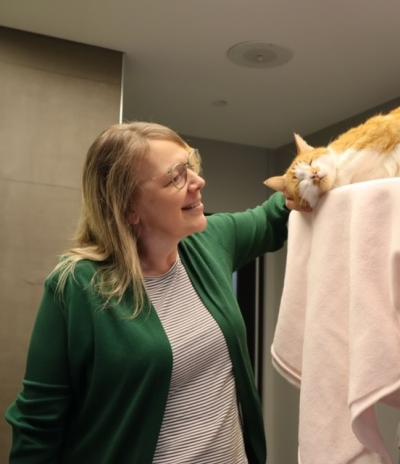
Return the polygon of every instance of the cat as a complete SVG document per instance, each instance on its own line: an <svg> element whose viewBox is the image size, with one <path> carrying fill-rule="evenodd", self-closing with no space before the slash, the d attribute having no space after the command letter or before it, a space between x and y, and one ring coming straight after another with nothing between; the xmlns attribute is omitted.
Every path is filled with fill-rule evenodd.
<svg viewBox="0 0 400 464"><path fill-rule="evenodd" d="M296 206L300 208L314 208L322 195L335 187L374 179L400 176L400 107L384 115L380 114L370 118L364 123L347 131L325 147L313 148L297 134L293 134L297 148L297 154L284 175L272 177L265 180L264 184L271 189L284 192L287 197L293 200Z"/></svg>

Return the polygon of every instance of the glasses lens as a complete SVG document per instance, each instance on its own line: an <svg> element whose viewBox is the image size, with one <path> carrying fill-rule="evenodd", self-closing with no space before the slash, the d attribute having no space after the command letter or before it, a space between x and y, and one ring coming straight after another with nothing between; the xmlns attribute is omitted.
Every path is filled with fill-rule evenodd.
<svg viewBox="0 0 400 464"><path fill-rule="evenodd" d="M185 186L187 179L187 164L185 163L183 164L179 164L174 167L171 171L171 180L174 185L177 189L181 189Z"/></svg>
<svg viewBox="0 0 400 464"><path fill-rule="evenodd" d="M192 149L189 153L188 160L189 168L195 172L198 175L201 171L201 160L199 151L196 149Z"/></svg>

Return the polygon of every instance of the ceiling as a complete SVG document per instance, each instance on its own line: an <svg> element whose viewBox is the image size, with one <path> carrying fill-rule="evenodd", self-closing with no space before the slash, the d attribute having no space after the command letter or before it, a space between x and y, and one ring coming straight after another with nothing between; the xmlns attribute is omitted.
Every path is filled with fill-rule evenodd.
<svg viewBox="0 0 400 464"><path fill-rule="evenodd" d="M270 148L278 147L291 141L293 131L306 135L400 96L400 36L399 32L400 2L395 0L165 0L0 0L0 23L4 26L122 51L126 53L124 83L124 118L152 120L165 124L186 135ZM232 45L247 41L265 42L289 49L293 55L290 61L275 67L255 68L240 66L228 60L226 53Z"/></svg>

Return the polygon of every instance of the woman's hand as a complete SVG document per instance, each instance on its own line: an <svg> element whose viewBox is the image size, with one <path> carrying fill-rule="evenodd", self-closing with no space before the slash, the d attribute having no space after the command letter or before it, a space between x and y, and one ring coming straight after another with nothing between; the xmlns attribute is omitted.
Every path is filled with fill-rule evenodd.
<svg viewBox="0 0 400 464"><path fill-rule="evenodd" d="M294 200L286 195L286 192L283 192L286 198L286 202L285 203L287 208L291 210L294 210L302 212L312 212L312 208L306 203L304 205L300 206L294 202Z"/></svg>

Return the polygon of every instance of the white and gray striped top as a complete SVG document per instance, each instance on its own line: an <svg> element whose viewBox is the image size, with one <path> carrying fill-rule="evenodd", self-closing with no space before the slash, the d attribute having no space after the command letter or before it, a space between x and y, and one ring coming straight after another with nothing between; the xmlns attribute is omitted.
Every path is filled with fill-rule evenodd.
<svg viewBox="0 0 400 464"><path fill-rule="evenodd" d="M173 364L171 383L166 408L154 457L152 464L247 464L239 415L232 366L224 337L218 325L203 304L192 285L180 259L165 275L157 277L145 277L146 290L159 316L172 348Z"/></svg>

